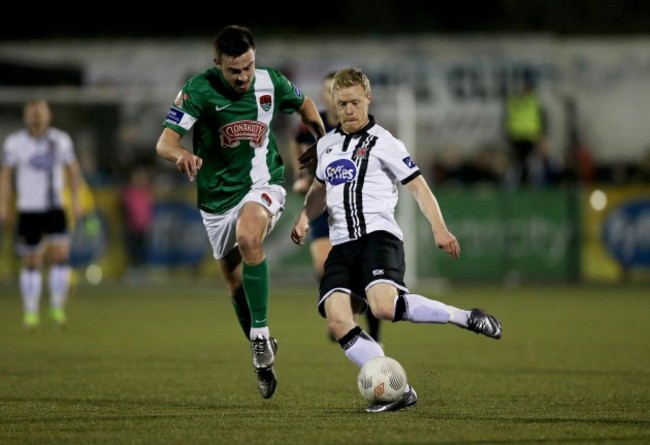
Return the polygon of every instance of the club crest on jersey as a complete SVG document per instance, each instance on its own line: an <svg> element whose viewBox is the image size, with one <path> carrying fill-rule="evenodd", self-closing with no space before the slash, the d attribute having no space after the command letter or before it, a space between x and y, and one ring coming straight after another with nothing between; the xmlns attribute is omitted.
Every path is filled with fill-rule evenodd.
<svg viewBox="0 0 650 445"><path fill-rule="evenodd" d="M262 193L261 196L261 198L267 206L268 207L270 207L272 203L272 200L270 196L266 193Z"/></svg>
<svg viewBox="0 0 650 445"><path fill-rule="evenodd" d="M354 163L348 159L339 159L328 165L325 169L325 180L334 186L349 182L355 179L357 173L357 169Z"/></svg>
<svg viewBox="0 0 650 445"><path fill-rule="evenodd" d="M259 103L261 107L265 112L269 111L272 105L272 99L271 95L261 95L259 99Z"/></svg>
<svg viewBox="0 0 650 445"><path fill-rule="evenodd" d="M268 126L262 122L251 120L244 120L229 123L221 127L219 130L221 146L225 148L233 148L239 146L241 140L249 140L251 147L256 148L261 147L265 141L268 130Z"/></svg>
<svg viewBox="0 0 650 445"><path fill-rule="evenodd" d="M406 157L401 160L410 168L414 168L417 167L417 166L414 160L409 156Z"/></svg>
<svg viewBox="0 0 650 445"><path fill-rule="evenodd" d="M368 150L364 147L361 147L355 150L355 154L356 158L363 159L365 159L367 155Z"/></svg>

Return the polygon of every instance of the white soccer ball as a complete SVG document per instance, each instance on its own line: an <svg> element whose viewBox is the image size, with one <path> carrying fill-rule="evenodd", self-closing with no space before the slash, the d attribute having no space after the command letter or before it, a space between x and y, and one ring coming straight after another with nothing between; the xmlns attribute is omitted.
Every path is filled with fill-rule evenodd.
<svg viewBox="0 0 650 445"><path fill-rule="evenodd" d="M375 403L391 403L398 399L403 395L407 385L407 376L405 370L399 362L391 357L381 356L369 360L360 370L357 379L358 388L361 394L368 402Z"/></svg>

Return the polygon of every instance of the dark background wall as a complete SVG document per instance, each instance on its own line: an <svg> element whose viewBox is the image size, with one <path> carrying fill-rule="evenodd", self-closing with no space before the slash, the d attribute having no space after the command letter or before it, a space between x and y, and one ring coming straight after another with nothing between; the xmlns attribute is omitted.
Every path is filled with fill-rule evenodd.
<svg viewBox="0 0 650 445"><path fill-rule="evenodd" d="M211 7L187 7L188 3L155 8L117 2L95 2L74 11L67 11L58 4L36 6L28 5L31 11L16 11L11 15L20 19L11 26L3 26L0 30L0 39L30 39L53 38L210 36L223 25L237 23L253 27L256 35L296 35L300 34L347 35L396 33L402 34L425 33L546 32L564 35L625 35L650 32L650 2L642 0L514 0L458 1L442 2L406 0L375 0L371 2L333 0L319 3L288 1L268 3L256 8L251 2L207 2Z"/></svg>

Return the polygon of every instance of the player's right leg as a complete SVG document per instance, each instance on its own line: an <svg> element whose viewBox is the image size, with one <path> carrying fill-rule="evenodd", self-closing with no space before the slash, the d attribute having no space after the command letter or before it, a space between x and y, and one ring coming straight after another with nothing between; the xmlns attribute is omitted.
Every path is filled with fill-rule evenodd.
<svg viewBox="0 0 650 445"><path fill-rule="evenodd" d="M363 271L366 282L366 292L368 303L377 319L397 321L405 320L417 323L436 323L443 324L450 323L494 339L500 339L502 332L501 323L493 316L480 309L463 310L426 297L409 292L403 281L405 269L403 245L396 237L385 232L377 232L369 235L364 254ZM380 277L376 272L381 271Z"/></svg>
<svg viewBox="0 0 650 445"><path fill-rule="evenodd" d="M38 326L40 322L39 308L42 289L42 276L41 269L43 262L43 256L42 235L45 229L46 219L42 213L19 213L18 224L17 250L22 259L19 283L23 307L23 324L25 328L32 329Z"/></svg>
<svg viewBox="0 0 650 445"><path fill-rule="evenodd" d="M270 280L268 263L263 247L263 242L267 234L271 232L282 214L286 197L286 191L282 186L271 185L253 189L244 197L238 208L236 230L236 242L242 258L242 265L241 269L242 283L251 313L251 327L249 337L251 341L252 361L258 378L258 388L262 397L269 398L273 395L277 385L277 381L274 369L277 340L270 335L269 320L268 316L269 312Z"/></svg>
<svg viewBox="0 0 650 445"><path fill-rule="evenodd" d="M380 345L371 338L358 324L354 311L357 305L352 304L351 295L339 290L335 290L328 295L321 303L327 321L328 331L337 341L343 350L347 358L360 368L370 359L379 356L383 356L384 353Z"/></svg>

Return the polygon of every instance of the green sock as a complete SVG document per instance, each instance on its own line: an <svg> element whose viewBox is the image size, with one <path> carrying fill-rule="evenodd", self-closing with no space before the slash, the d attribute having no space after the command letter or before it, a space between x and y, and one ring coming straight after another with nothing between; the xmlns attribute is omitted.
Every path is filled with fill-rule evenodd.
<svg viewBox="0 0 650 445"><path fill-rule="evenodd" d="M251 326L251 314L246 298L243 288L240 288L234 298L231 301L240 325L247 339L249 338L249 334Z"/></svg>
<svg viewBox="0 0 650 445"><path fill-rule="evenodd" d="M242 264L243 286L251 313L251 328L268 327L269 278L268 264L265 258L260 264L250 266L245 263Z"/></svg>

